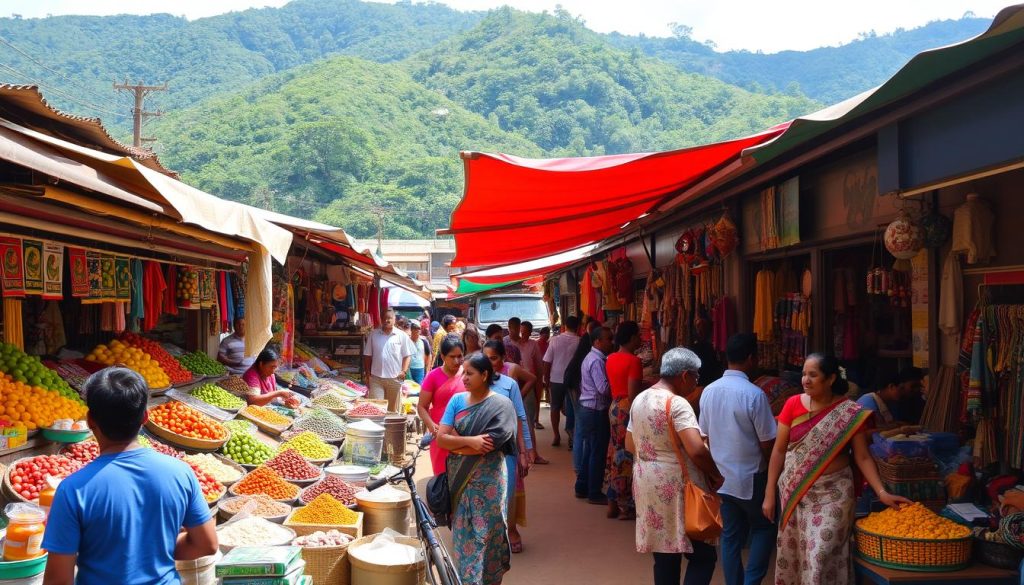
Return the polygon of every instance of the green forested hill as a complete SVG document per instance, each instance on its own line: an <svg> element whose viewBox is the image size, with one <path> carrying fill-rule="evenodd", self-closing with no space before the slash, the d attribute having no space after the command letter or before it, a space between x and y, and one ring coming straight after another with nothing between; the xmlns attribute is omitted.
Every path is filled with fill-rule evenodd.
<svg viewBox="0 0 1024 585"><path fill-rule="evenodd" d="M478 26L410 59L407 64L415 79L499 124L504 129L523 134L551 155L576 156L675 148L745 135L814 110L819 105L800 95L768 95L751 93L707 76L683 72L639 53L616 49L563 11L553 16L525 13L506 8L491 12Z"/></svg>
<svg viewBox="0 0 1024 585"><path fill-rule="evenodd" d="M183 179L218 195L341 226L360 237L377 233L377 216L384 216L387 236L405 238L430 235L437 228L447 225L448 216L461 196L462 172L458 151L468 147L540 156L540 149L522 136L502 131L490 122L414 82L399 66L346 57L337 57L273 76L241 92L214 98L192 108L170 114L154 128L165 146L161 159L171 167L182 170Z"/></svg>

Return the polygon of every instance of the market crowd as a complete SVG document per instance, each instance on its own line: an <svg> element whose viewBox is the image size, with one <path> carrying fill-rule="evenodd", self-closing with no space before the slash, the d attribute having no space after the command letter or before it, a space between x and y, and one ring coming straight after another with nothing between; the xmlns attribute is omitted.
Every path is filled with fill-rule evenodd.
<svg viewBox="0 0 1024 585"><path fill-rule="evenodd" d="M451 489L453 555L466 584L497 584L511 567L511 555L522 551L527 478L531 465L549 463L537 453L540 401L548 401L555 448L564 445L572 452L575 497L603 508L608 518L636 522L636 551L652 554L655 585L709 584L719 561L728 584L760 584L769 571L774 550L777 584L852 583L854 574L850 548L856 502L861 488L884 506L898 506L911 501L886 491L868 449L867 433L877 423L892 423L901 409L911 411L921 372L903 371L878 390L852 401L845 372L834 356L816 352L805 359L797 389L774 414L766 391L751 381L758 364L756 336L738 333L727 341L726 368L714 367L700 345L665 350L655 376L645 381L640 327L634 321L621 322L613 329L569 315L558 334L532 339L532 324L511 318L506 329L495 324L482 333L447 317L433 335L434 368L425 376L417 410L427 429L438 437L431 447L432 472ZM719 502L720 518L696 533L686 516L695 512L684 504L687 485ZM709 520L706 510L690 521ZM745 564L741 553L750 542Z"/></svg>

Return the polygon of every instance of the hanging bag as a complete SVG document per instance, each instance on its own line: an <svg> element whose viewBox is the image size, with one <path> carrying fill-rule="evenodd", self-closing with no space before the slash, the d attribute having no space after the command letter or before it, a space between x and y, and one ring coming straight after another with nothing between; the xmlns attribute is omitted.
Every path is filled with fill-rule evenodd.
<svg viewBox="0 0 1024 585"><path fill-rule="evenodd" d="M692 540L709 541L717 538L721 535L723 528L723 523L720 510L720 499L716 494L703 490L690 480L687 463L682 450L681 442L672 422L670 397L666 402L666 414L668 422L668 428L674 450L682 472L684 483L684 528L686 536Z"/></svg>

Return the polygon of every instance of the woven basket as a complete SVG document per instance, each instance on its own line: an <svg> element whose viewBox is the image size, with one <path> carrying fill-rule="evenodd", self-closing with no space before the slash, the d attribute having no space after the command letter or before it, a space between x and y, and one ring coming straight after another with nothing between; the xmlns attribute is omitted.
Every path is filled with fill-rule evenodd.
<svg viewBox="0 0 1024 585"><path fill-rule="evenodd" d="M30 456L18 459L14 461L4 470L3 481L3 494L9 502L13 502L38 503L38 500L30 500L26 499L16 492L11 482L10 476L13 469L22 461L34 458Z"/></svg>
<svg viewBox="0 0 1024 585"><path fill-rule="evenodd" d="M931 480L936 480L941 479L937 466L933 463L892 464L885 461L876 459L875 461L878 468L880 477L884 481L897 482Z"/></svg>
<svg viewBox="0 0 1024 585"><path fill-rule="evenodd" d="M334 547L303 547L301 553L302 558L306 561L305 574L311 577L313 585L350 585L351 570L347 554L348 544Z"/></svg>
<svg viewBox="0 0 1024 585"><path fill-rule="evenodd" d="M960 570L970 565L971 555L972 535L954 539L928 540L885 536L862 529L857 522L854 529L857 552L860 556L871 563L887 568L911 571L940 572Z"/></svg>
<svg viewBox="0 0 1024 585"><path fill-rule="evenodd" d="M989 541L982 538L975 539L976 545L975 549L978 562L1001 569L1014 570L1018 568L1024 556L1024 549L1019 549L1004 543Z"/></svg>
<svg viewBox="0 0 1024 585"><path fill-rule="evenodd" d="M271 435L278 436L289 428L290 428L291 424L280 426L276 426L250 415L243 409L239 410L237 416L243 418L257 426L261 430L266 433Z"/></svg>
<svg viewBox="0 0 1024 585"><path fill-rule="evenodd" d="M358 517L356 523L349 525L323 525L294 522L292 518L295 514L294 510L284 522L285 526L290 528L296 532L299 536L307 535L317 531L324 531L335 530L350 535L355 539L363 537L363 523L364 515L360 512L356 512Z"/></svg>
<svg viewBox="0 0 1024 585"><path fill-rule="evenodd" d="M225 435L223 439L215 440L198 439L183 436L162 427L148 418L145 424L146 429L158 438L168 443L172 446L176 446L185 449L207 452L215 451L221 448L227 441L231 434L225 430Z"/></svg>

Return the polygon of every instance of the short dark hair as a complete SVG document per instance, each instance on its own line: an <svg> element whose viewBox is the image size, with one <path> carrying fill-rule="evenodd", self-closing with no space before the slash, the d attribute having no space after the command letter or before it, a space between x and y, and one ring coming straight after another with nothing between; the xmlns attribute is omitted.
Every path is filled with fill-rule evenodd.
<svg viewBox="0 0 1024 585"><path fill-rule="evenodd" d="M274 350L270 348L267 348L262 351L258 355L255 361L255 365L260 365L281 359L280 358L279 354Z"/></svg>
<svg viewBox="0 0 1024 585"><path fill-rule="evenodd" d="M83 388L89 415L106 438L113 441L127 441L133 439L138 433L144 421L149 397L149 388L144 378L136 372L124 367L115 366L102 369L91 375L86 381Z"/></svg>
<svg viewBox="0 0 1024 585"><path fill-rule="evenodd" d="M491 349L504 359L506 353L504 343L498 340L488 340L483 344L482 349Z"/></svg>
<svg viewBox="0 0 1024 585"><path fill-rule="evenodd" d="M508 318L508 325L511 326L520 325L522 321L519 317L515 317Z"/></svg>
<svg viewBox="0 0 1024 585"><path fill-rule="evenodd" d="M907 382L918 382L922 381L924 377L924 373L922 369L917 367L907 367L899 371L895 384L901 384Z"/></svg>
<svg viewBox="0 0 1024 585"><path fill-rule="evenodd" d="M640 329L638 325L635 321L624 321L620 323L616 332L614 341L616 345L622 346L628 343L634 335L639 335Z"/></svg>
<svg viewBox="0 0 1024 585"><path fill-rule="evenodd" d="M540 335L550 335L551 329L551 328L546 326L540 329L539 332Z"/></svg>
<svg viewBox="0 0 1024 585"><path fill-rule="evenodd" d="M531 332L533 331L533 326L532 322L528 321L522 321L521 326L522 328L526 328L527 329Z"/></svg>
<svg viewBox="0 0 1024 585"><path fill-rule="evenodd" d="M612 336L612 330L608 327L598 325L600 326L595 327L591 335L591 343L592 345L602 339L606 332L609 338L613 337Z"/></svg>
<svg viewBox="0 0 1024 585"><path fill-rule="evenodd" d="M441 321L441 325L444 327L455 323L456 319L454 316L449 314L444 316Z"/></svg>
<svg viewBox="0 0 1024 585"><path fill-rule="evenodd" d="M578 329L579 325L579 318L574 315L566 317L564 325L566 329L574 332Z"/></svg>
<svg viewBox="0 0 1024 585"><path fill-rule="evenodd" d="M491 324L486 328L484 337L489 338L493 335L497 333L503 332L504 330L501 325L497 324Z"/></svg>
<svg viewBox="0 0 1024 585"><path fill-rule="evenodd" d="M442 340L439 349L440 355L445 356L453 350L453 349L458 348L465 352L465 347L459 336L455 334L448 334Z"/></svg>
<svg viewBox="0 0 1024 585"><path fill-rule="evenodd" d="M482 373L486 374L488 385L493 384L496 379L496 374L490 361L482 352L474 352L463 362L469 365L474 369Z"/></svg>
<svg viewBox="0 0 1024 585"><path fill-rule="evenodd" d="M752 333L736 333L727 340L726 349L726 356L729 363L739 364L744 362L757 353L757 341L756 336Z"/></svg>

